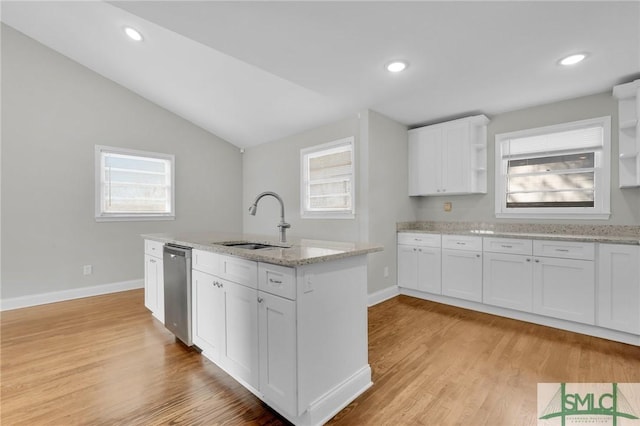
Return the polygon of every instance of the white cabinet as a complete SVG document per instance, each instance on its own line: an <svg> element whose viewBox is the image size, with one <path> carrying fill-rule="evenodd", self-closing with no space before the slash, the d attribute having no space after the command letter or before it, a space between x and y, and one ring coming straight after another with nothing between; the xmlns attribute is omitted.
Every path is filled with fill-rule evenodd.
<svg viewBox="0 0 640 426"><path fill-rule="evenodd" d="M297 371L294 367L297 363L297 357L296 346L297 342L296 311L296 274L293 268L262 263L258 263L258 289L259 349L260 368L259 387L267 403L274 404L289 413L296 414L297 406Z"/></svg>
<svg viewBox="0 0 640 426"><path fill-rule="evenodd" d="M599 249L598 311L597 324L603 327L640 335L640 246L604 244L600 244Z"/></svg>
<svg viewBox="0 0 640 426"><path fill-rule="evenodd" d="M409 196L430 195L448 195L476 193L486 193L486 159L487 155L486 126L489 120L483 115L478 115L457 120L409 130L409 155L408 162L409 184Z"/></svg>
<svg viewBox="0 0 640 426"><path fill-rule="evenodd" d="M240 270L253 270L248 281L247 274L234 274L241 281L255 285L257 277L257 266L254 261L248 269L243 262L236 263L227 256L193 249L194 267L192 274L192 291L193 343L202 350L204 354L235 378L257 389L259 379L257 290L210 273L214 270L221 272L224 264L233 265L237 264L244 265Z"/></svg>
<svg viewBox="0 0 640 426"><path fill-rule="evenodd" d="M618 127L619 131L618 137L619 153L619 188L640 187L640 79L633 82L621 85L615 86L613 90L613 95L618 99L619 119Z"/></svg>
<svg viewBox="0 0 640 426"><path fill-rule="evenodd" d="M590 243L576 243L552 241L542 241L536 240L533 245L534 261L533 273L534 281L534 312L539 314L586 324L595 324L595 270L593 258L594 244ZM590 257L592 260L581 260ZM547 257L554 253L554 257Z"/></svg>
<svg viewBox="0 0 640 426"><path fill-rule="evenodd" d="M162 250L163 244L152 240L145 240L145 267L144 278L145 300L145 307L150 310L155 318L164 323L164 288Z"/></svg>
<svg viewBox="0 0 640 426"><path fill-rule="evenodd" d="M219 364L221 354L223 351L222 347L224 343L224 327L222 325L225 318L224 312L225 306L225 302L224 289L220 287L218 279L214 276L194 269L192 273L192 299L193 331L192 336L194 345L198 346L208 358Z"/></svg>
<svg viewBox="0 0 640 426"><path fill-rule="evenodd" d="M506 239L498 238L484 238L483 245L483 303L496 306L522 311L531 312L533 303L533 267L532 244L531 240Z"/></svg>
<svg viewBox="0 0 640 426"><path fill-rule="evenodd" d="M220 284L224 292L224 340L220 360L221 365L228 373L252 386L257 388L259 384L258 331L258 313L257 290L230 281L219 279Z"/></svg>
<svg viewBox="0 0 640 426"><path fill-rule="evenodd" d="M398 237L398 286L427 292L437 294L441 294L441 239L440 235L431 234L401 233Z"/></svg>
<svg viewBox="0 0 640 426"><path fill-rule="evenodd" d="M267 403L274 403L288 413L296 413L297 394L296 345L296 320L295 301L260 291L258 291L259 344L259 364L260 368L259 387Z"/></svg>
<svg viewBox="0 0 640 426"><path fill-rule="evenodd" d="M474 237L450 235L442 235L442 294L448 296L479 302L482 302L482 239L479 237Z"/></svg>

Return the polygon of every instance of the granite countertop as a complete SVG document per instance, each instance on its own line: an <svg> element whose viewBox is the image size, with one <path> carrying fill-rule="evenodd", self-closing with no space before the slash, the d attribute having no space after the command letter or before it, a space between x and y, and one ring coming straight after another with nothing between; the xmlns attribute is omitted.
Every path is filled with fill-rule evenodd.
<svg viewBox="0 0 640 426"><path fill-rule="evenodd" d="M287 243L280 243L277 239L262 235L235 233L211 232L192 232L194 233L173 234L169 233L155 234L143 234L142 238L165 243L171 243L207 251L240 257L250 260L291 267L315 263L326 262L348 257L382 251L384 247L378 244L354 242L339 242L294 238L288 238ZM278 247L253 250L221 245L221 243L240 242L245 241L273 245Z"/></svg>
<svg viewBox="0 0 640 426"><path fill-rule="evenodd" d="M473 235L482 237L513 238L583 242L640 245L640 226L620 225L569 225L539 224L507 224L464 222L403 222L397 224L397 232L409 232L457 235Z"/></svg>

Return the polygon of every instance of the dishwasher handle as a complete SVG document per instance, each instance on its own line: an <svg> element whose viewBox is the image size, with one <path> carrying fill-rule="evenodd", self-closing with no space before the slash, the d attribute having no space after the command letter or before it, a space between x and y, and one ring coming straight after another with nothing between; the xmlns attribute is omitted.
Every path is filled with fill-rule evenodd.
<svg viewBox="0 0 640 426"><path fill-rule="evenodd" d="M191 258L192 247L181 246L176 244L165 244L163 247L163 253L168 254L172 257L178 257Z"/></svg>

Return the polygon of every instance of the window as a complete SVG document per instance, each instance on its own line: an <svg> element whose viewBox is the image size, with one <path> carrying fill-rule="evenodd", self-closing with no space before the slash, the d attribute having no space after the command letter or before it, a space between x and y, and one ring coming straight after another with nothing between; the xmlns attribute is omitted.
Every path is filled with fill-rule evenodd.
<svg viewBox="0 0 640 426"><path fill-rule="evenodd" d="M302 175L301 196L301 217L306 218L320 217L325 218L354 218L354 166L353 137L340 140L301 150L301 171Z"/></svg>
<svg viewBox="0 0 640 426"><path fill-rule="evenodd" d="M543 218L555 218L608 219L610 212L610 116L496 135L496 217Z"/></svg>
<svg viewBox="0 0 640 426"><path fill-rule="evenodd" d="M174 156L166 154L129 150L104 146L95 146L96 198L95 216L97 221L136 220L171 220L175 218L174 209Z"/></svg>

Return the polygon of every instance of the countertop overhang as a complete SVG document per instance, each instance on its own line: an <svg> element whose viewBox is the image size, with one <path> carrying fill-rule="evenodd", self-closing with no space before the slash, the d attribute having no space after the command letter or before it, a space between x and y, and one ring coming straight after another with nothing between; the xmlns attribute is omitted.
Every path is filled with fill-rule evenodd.
<svg viewBox="0 0 640 426"><path fill-rule="evenodd" d="M277 239L262 235L237 233L209 232L193 232L177 234L168 233L148 234L142 234L143 238L160 242L176 244L201 250L241 257L250 260L291 267L324 262L382 251L384 247L378 244L358 242L339 242L307 239L291 237L286 243L279 243ZM221 245L221 244L242 241L272 245L276 247L253 250Z"/></svg>

